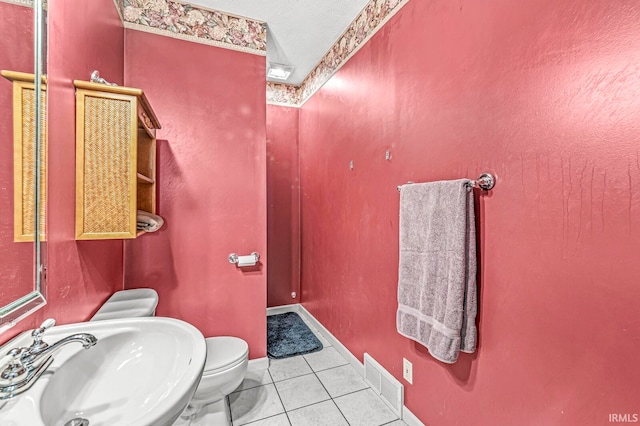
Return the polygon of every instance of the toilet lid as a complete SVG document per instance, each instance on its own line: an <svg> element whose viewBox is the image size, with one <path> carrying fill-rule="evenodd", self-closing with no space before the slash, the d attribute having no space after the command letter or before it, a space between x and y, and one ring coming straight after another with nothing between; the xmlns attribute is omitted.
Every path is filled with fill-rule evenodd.
<svg viewBox="0 0 640 426"><path fill-rule="evenodd" d="M158 295L155 290L146 288L136 289L122 290L115 293L108 299L91 319L91 321L107 320L112 319L142 317L149 317L154 315L158 302Z"/></svg>
<svg viewBox="0 0 640 426"><path fill-rule="evenodd" d="M207 354L204 370L203 374L211 374L221 370L230 368L244 361L248 356L248 344L240 338L228 336L215 336L217 337L206 338Z"/></svg>

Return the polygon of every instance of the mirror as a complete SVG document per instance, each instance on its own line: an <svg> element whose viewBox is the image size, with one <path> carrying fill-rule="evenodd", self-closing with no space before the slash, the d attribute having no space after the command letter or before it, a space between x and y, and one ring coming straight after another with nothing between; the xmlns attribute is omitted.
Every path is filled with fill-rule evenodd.
<svg viewBox="0 0 640 426"><path fill-rule="evenodd" d="M0 0L0 69L4 78L0 78L0 309L0 331L13 326L16 322L46 304L43 279L43 262L46 185L46 120L46 86L44 52L46 30L43 0Z"/></svg>

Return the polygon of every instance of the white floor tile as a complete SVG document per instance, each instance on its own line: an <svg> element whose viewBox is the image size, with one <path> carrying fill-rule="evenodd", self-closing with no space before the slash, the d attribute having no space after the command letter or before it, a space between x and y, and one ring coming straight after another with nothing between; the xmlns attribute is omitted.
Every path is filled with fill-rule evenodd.
<svg viewBox="0 0 640 426"><path fill-rule="evenodd" d="M281 414L275 416L249 423L247 426L289 426L290 423L286 414Z"/></svg>
<svg viewBox="0 0 640 426"><path fill-rule="evenodd" d="M282 403L287 411L296 409L305 406L313 404L330 399L330 397L318 379L313 373L308 375L302 376L283 381L277 382L275 384Z"/></svg>
<svg viewBox="0 0 640 426"><path fill-rule="evenodd" d="M266 385L257 387L250 389L232 393L229 397L233 426L241 425L276 415L284 412L284 408L273 384Z"/></svg>
<svg viewBox="0 0 640 426"><path fill-rule="evenodd" d="M269 370L248 372L243 382L236 392L230 396L233 425L266 426L406 426L367 384L359 374L322 334L317 327L305 320L306 323L323 345L323 350L309 354L277 360L271 358ZM254 392L243 395L244 392ZM268 390L258 391L263 388Z"/></svg>
<svg viewBox="0 0 640 426"><path fill-rule="evenodd" d="M331 347L327 347L322 350L321 351L309 354L303 356L314 371L321 371L326 369L348 364L348 362L339 354L335 348Z"/></svg>
<svg viewBox="0 0 640 426"><path fill-rule="evenodd" d="M311 369L303 357L304 356L298 356L282 359L272 359L270 362L269 371L274 382L288 379L312 373Z"/></svg>
<svg viewBox="0 0 640 426"><path fill-rule="evenodd" d="M333 401L330 400L291 411L287 413L291 422L292 426L348 426L348 424Z"/></svg>
<svg viewBox="0 0 640 426"><path fill-rule="evenodd" d="M262 370L248 371L247 372L243 381L239 387L235 390L238 391L253 388L259 386L270 383L272 383L272 378L267 369Z"/></svg>
<svg viewBox="0 0 640 426"><path fill-rule="evenodd" d="M336 398L334 401L351 426L379 426L388 423L397 419L397 417L379 397L375 392L370 389L360 391Z"/></svg>
<svg viewBox="0 0 640 426"><path fill-rule="evenodd" d="M397 421L392 421L394 422L384 424L383 426L407 426L407 425L404 421L400 420L395 420Z"/></svg>
<svg viewBox="0 0 640 426"><path fill-rule="evenodd" d="M198 413L194 415L191 422L188 426L228 426L228 420L227 413L224 411L227 409L226 405L227 403L225 399L208 405L202 408ZM175 424L172 426L179 426Z"/></svg>
<svg viewBox="0 0 640 426"><path fill-rule="evenodd" d="M351 365L350 364L317 372L316 374L332 398L340 396L360 390L366 389L368 386L363 379Z"/></svg>

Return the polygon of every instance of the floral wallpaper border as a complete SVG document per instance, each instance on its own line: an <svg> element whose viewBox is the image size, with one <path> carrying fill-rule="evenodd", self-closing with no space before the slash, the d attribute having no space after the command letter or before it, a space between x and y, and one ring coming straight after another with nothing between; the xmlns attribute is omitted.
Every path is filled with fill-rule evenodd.
<svg viewBox="0 0 640 426"><path fill-rule="evenodd" d="M0 2L18 5L21 6L29 7L33 8L34 1L32 0L0 0Z"/></svg>
<svg viewBox="0 0 640 426"><path fill-rule="evenodd" d="M286 106L299 106L301 103L302 86L297 86L295 85L278 83L267 81L267 86L266 90L267 96L267 103L270 104Z"/></svg>
<svg viewBox="0 0 640 426"><path fill-rule="evenodd" d="M124 0L113 0L114 3L116 7L116 9L122 21L124 22L122 15L122 12L124 8Z"/></svg>
<svg viewBox="0 0 640 426"><path fill-rule="evenodd" d="M267 102L271 104L293 106L300 107L318 90L390 19L410 0L370 0L369 2L342 35L323 57L319 63L299 86L267 82Z"/></svg>
<svg viewBox="0 0 640 426"><path fill-rule="evenodd" d="M203 8L173 0L114 0L125 27L129 28L255 54L266 55L266 40L267 34L266 23ZM410 0L370 0L350 25L323 57L317 65L299 86L270 82L266 82L267 103L271 104L300 107L318 90L390 19ZM25 2L30 0L12 0L16 2Z"/></svg>
<svg viewBox="0 0 640 426"><path fill-rule="evenodd" d="M203 8L173 0L114 0L125 27L132 29L153 33L260 55L266 55L266 41L267 31L266 24L263 22Z"/></svg>

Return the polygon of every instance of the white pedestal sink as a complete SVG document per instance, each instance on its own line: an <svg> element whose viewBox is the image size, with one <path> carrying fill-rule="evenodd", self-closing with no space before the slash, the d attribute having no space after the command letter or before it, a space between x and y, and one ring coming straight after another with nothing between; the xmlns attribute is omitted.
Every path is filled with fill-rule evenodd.
<svg viewBox="0 0 640 426"><path fill-rule="evenodd" d="M4 426L63 426L67 425L110 426L122 425L153 426L172 425L189 402L199 383L206 357L206 346L204 336L192 325L176 319L153 317L149 318L120 319L81 323L54 327L46 331L43 340L50 344L75 333L90 333L98 339L97 345L85 350L80 343L65 344L55 355L51 365L28 391L11 399L0 402L0 424ZM1 356L15 347L30 346L32 338L29 331L18 336L0 348Z"/></svg>

